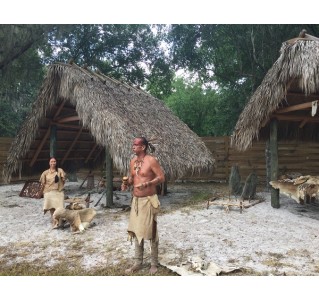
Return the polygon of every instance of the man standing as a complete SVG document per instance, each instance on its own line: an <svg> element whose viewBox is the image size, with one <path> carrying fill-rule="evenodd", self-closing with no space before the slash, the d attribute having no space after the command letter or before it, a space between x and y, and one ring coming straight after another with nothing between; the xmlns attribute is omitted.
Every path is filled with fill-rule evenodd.
<svg viewBox="0 0 319 300"><path fill-rule="evenodd" d="M138 137L134 139L132 149L135 155L135 157L131 160L130 165L129 177L127 181L122 184L121 188L124 192L131 184L133 187L133 196L131 205L130 218L128 228L128 233L131 239L134 239L135 247L134 265L125 271L127 273L132 273L142 268L144 247L144 240L150 240L151 246L151 264L150 273L154 275L157 271L158 261L158 248L159 240L157 228L157 215L159 211L160 203L157 194L157 185L165 181L164 173L158 161L154 156L147 154L147 150L150 145L145 137Z"/></svg>

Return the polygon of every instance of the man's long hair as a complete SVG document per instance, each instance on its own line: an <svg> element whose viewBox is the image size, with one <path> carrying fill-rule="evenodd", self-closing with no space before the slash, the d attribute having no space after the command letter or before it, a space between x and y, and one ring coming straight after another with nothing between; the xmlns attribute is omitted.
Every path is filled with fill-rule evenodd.
<svg viewBox="0 0 319 300"><path fill-rule="evenodd" d="M136 138L141 140L142 144L146 146L145 151L146 153L147 149L150 153L154 153L156 149L152 143L148 141L145 137L141 136L142 137L136 137Z"/></svg>

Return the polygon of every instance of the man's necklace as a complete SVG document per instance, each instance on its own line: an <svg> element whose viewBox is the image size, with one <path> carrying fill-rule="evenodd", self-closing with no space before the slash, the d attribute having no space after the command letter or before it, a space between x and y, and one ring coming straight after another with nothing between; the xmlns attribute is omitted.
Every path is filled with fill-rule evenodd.
<svg viewBox="0 0 319 300"><path fill-rule="evenodd" d="M139 176L138 172L139 172L142 167L144 160L144 158L143 158L140 160L136 159L134 163L134 169L137 176Z"/></svg>

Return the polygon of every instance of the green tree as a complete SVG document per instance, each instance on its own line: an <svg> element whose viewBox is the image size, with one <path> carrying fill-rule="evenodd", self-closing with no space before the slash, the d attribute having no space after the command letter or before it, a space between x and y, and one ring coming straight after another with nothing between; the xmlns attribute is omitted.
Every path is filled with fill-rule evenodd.
<svg viewBox="0 0 319 300"><path fill-rule="evenodd" d="M136 24L128 25L109 24L103 25L95 24L83 25L79 24L61 25L0 25L0 80L0 106L2 113L0 121L0 134L11 136L15 134L22 120L28 112L42 82L46 65L56 62L67 62L71 59L80 66L87 65L93 69L98 69L103 73L138 86L145 87L156 97L163 97L171 94L171 82L173 77L168 58L163 54L165 50L160 45L166 30L164 25L140 25Z"/></svg>
<svg viewBox="0 0 319 300"><path fill-rule="evenodd" d="M50 33L55 32L56 37L63 32L67 32L73 28L69 25L40 24L0 24L0 70L3 74L11 63L23 55L31 48L35 48L35 45L44 44L48 41L47 36Z"/></svg>
<svg viewBox="0 0 319 300"><path fill-rule="evenodd" d="M170 109L185 123L196 133L200 136L208 136L214 134L216 107L218 98L216 92L212 88L203 89L199 81L193 83L185 81L181 78L178 78L174 81L173 86L174 92L168 97L164 99L165 102Z"/></svg>
<svg viewBox="0 0 319 300"><path fill-rule="evenodd" d="M160 46L165 34L165 25L131 24L74 24L71 32L56 36L55 31L50 32L49 37L49 44L42 49L44 58L46 63L52 63L58 61L63 62L67 62L72 59L73 61L81 66L86 65L94 69L98 69L103 73L124 81L129 82L137 86L146 87L155 96L167 96L171 91L171 82L173 78L173 73L170 67L170 63L164 52L165 50Z"/></svg>
<svg viewBox="0 0 319 300"><path fill-rule="evenodd" d="M7 67L7 71L1 76L0 85L0 109L1 113L0 118L0 136L14 136L16 133L21 123L25 118L27 113L28 113L41 85L44 74L44 68L42 64L37 52L31 48L18 58L12 61Z"/></svg>
<svg viewBox="0 0 319 300"><path fill-rule="evenodd" d="M169 32L170 50L171 58L175 69L181 68L197 74L199 79L203 83L215 83L218 88L219 101L216 107L218 111L216 133L230 134L245 104L259 85L267 72L279 56L279 52L282 42L298 36L302 29L306 29L308 33L317 36L319 32L319 25L311 25L300 24L296 25L284 24L259 25L253 24L242 25L218 24L185 24L181 25L172 25Z"/></svg>
<svg viewBox="0 0 319 300"><path fill-rule="evenodd" d="M44 62L40 56L39 47L45 45L48 41L48 34L54 32L57 37L63 32L70 30L71 26L67 25L26 24L5 24L0 26L0 108L1 112L0 121L0 136L14 136L29 111L34 100L42 83L45 72L45 67Z"/></svg>

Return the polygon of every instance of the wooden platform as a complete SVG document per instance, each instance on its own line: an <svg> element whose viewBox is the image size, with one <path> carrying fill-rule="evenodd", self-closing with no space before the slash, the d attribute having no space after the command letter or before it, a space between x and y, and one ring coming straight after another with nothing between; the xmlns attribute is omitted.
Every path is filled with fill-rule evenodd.
<svg viewBox="0 0 319 300"><path fill-rule="evenodd" d="M210 205L215 205L220 206L225 209L225 210L228 214L231 208L238 208L241 214L244 208L245 209L255 205L264 201L264 199L246 200L227 198L218 199L214 198L208 200L207 203L207 209L208 209Z"/></svg>

